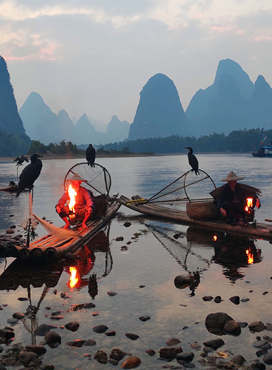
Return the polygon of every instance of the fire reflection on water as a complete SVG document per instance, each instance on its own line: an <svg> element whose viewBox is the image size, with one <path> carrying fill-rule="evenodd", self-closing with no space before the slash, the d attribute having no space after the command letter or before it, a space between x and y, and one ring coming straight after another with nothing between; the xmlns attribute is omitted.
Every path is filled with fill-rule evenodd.
<svg viewBox="0 0 272 370"><path fill-rule="evenodd" d="M68 286L72 289L79 286L80 284L80 276L78 271L76 267L75 266L71 266L69 267L70 277L68 282Z"/></svg>

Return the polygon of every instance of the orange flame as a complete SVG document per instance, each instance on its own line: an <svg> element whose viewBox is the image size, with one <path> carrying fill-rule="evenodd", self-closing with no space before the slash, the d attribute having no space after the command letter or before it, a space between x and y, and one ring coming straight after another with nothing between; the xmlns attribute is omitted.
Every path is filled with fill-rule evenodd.
<svg viewBox="0 0 272 370"><path fill-rule="evenodd" d="M78 271L76 267L75 266L71 266L69 267L70 277L69 282L68 284L70 288L73 288L77 286L79 282L80 279Z"/></svg>
<svg viewBox="0 0 272 370"><path fill-rule="evenodd" d="M77 193L74 188L73 188L71 184L70 184L68 188L68 192L70 200L69 203L69 210L73 212L75 212L75 207L74 209L76 202L76 197Z"/></svg>
<svg viewBox="0 0 272 370"><path fill-rule="evenodd" d="M215 233L212 237L212 239L215 243L217 241L218 237Z"/></svg>
<svg viewBox="0 0 272 370"><path fill-rule="evenodd" d="M251 249L247 249L246 252L248 259L248 264L253 264L254 260L254 258L253 253L249 250Z"/></svg>
<svg viewBox="0 0 272 370"><path fill-rule="evenodd" d="M246 203L245 210L246 212L250 212L251 208L253 208L253 199L252 197L248 197L247 199L246 197Z"/></svg>

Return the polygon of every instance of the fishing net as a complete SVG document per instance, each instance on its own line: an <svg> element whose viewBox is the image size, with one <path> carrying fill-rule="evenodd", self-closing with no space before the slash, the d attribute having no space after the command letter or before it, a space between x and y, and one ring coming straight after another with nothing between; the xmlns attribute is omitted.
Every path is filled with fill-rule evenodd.
<svg viewBox="0 0 272 370"><path fill-rule="evenodd" d="M158 192L152 196L148 199L148 203L161 203L162 206L164 202L168 205L176 205L185 201L188 201L211 198L210 193L216 187L211 177L204 171L200 169L199 171L199 175L196 175L193 171L189 171L179 177L163 188Z"/></svg>
<svg viewBox="0 0 272 370"><path fill-rule="evenodd" d="M65 189L68 181L74 176L78 176L85 180L85 182L82 182L81 186L85 187L87 190L91 190L94 196L97 196L103 194L108 195L111 187L111 177L109 173L106 168L96 163L94 167L90 166L87 162L83 162L75 165L69 169L65 177L64 182Z"/></svg>
<svg viewBox="0 0 272 370"><path fill-rule="evenodd" d="M209 267L211 262L212 256L210 248L200 247L198 245L194 246L194 243L186 240L185 233L165 227L161 226L146 225L161 245L175 260L184 270L191 273L196 272L200 272L206 271Z"/></svg>

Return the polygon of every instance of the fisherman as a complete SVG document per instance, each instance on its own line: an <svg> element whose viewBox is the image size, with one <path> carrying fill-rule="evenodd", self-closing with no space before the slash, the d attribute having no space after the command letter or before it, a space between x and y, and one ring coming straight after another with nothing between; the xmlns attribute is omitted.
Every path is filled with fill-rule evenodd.
<svg viewBox="0 0 272 370"><path fill-rule="evenodd" d="M216 200L217 206L221 215L226 219L227 223L233 224L237 224L237 223L242 225L246 224L246 215L249 214L254 215L254 206L260 207L260 201L258 195L261 193L259 189L244 184L240 184L236 181L244 179L245 177L237 176L235 172L231 171L222 181L228 182L223 186L214 190L211 194ZM251 199L251 205L246 205L247 199Z"/></svg>
<svg viewBox="0 0 272 370"><path fill-rule="evenodd" d="M71 224L75 224L77 222L82 221L81 225L82 229L87 228L86 223L92 215L93 211L93 200L91 194L88 190L81 186L81 182L87 182L76 173L67 181L67 186L63 195L59 200L56 206L56 211L63 220L65 224L64 228L69 228Z"/></svg>

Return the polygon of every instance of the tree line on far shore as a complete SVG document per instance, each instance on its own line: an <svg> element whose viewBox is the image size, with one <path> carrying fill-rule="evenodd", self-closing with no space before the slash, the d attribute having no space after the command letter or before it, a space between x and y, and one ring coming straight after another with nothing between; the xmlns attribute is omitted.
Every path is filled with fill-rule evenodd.
<svg viewBox="0 0 272 370"><path fill-rule="evenodd" d="M256 151L263 144L269 144L272 140L272 130L265 131L262 129L247 129L242 130L233 131L227 135L215 133L197 138L193 137L185 137L173 136L162 138L151 138L127 141L100 146L101 149L108 151L121 151L125 149L130 152L139 153L155 153L166 154L187 152L187 150L183 148L190 145L196 152L217 153L244 153Z"/></svg>
<svg viewBox="0 0 272 370"><path fill-rule="evenodd" d="M229 135L215 133L207 136L203 136L199 138L191 137L186 137L172 136L164 138L151 138L127 141L97 146L97 153L105 154L116 153L155 153L162 154L181 153L186 151L184 147L189 146L193 147L195 151L199 152L214 153L243 153L256 151L261 145L270 143L272 140L272 130L253 129L247 130L242 130L232 131ZM85 155L85 149L82 149L70 142L62 141L58 144L51 143L48 145L43 144L33 139L28 154L36 153L47 154L57 154Z"/></svg>

